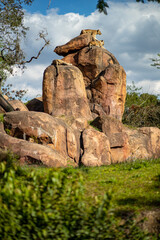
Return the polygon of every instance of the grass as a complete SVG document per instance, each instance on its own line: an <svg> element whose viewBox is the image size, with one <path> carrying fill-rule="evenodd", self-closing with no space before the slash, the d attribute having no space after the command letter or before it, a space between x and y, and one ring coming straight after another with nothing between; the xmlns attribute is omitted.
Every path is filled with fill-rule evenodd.
<svg viewBox="0 0 160 240"><path fill-rule="evenodd" d="M118 210L123 210L140 211L152 209L160 207L160 158L155 160L138 160L133 162L127 163L116 164L108 166L96 167L90 167L72 168L72 167L64 169L53 169L53 171L63 172L67 173L69 177L76 173L81 173L84 179L84 185L85 189L86 201L89 204L93 204L96 198L102 198L106 192L110 192L112 195L112 200L113 208L116 208ZM40 174L45 174L50 169L44 168L31 168Z"/></svg>
<svg viewBox="0 0 160 240"><path fill-rule="evenodd" d="M0 221L0 239L24 239L20 236L26 236L25 239L43 239L78 239L95 239L114 239L118 240L127 239L135 240L160 239L159 230L159 216L157 215L155 224L149 223L152 229L149 235L141 228L143 221L143 213L147 210L160 210L160 159L150 160L139 160L132 162L99 167L84 167L76 168L72 167L64 168L49 168L42 166L33 165L20 167L17 163L17 159L10 154L6 155L0 153L0 212L1 216Z"/></svg>

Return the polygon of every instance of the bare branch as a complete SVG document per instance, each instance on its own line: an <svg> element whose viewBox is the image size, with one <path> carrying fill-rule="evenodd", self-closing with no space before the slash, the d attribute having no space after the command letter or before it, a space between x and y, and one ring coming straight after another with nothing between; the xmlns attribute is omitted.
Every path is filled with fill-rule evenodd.
<svg viewBox="0 0 160 240"><path fill-rule="evenodd" d="M24 64L29 63L34 59L38 59L43 50L49 43L49 41L47 41L44 45L39 51L37 55L38 56L33 56L29 59L31 60L23 61L20 63L16 63L19 64Z"/></svg>
<svg viewBox="0 0 160 240"><path fill-rule="evenodd" d="M43 39L45 42L45 43L39 51L37 55L38 56L32 56L29 60L17 62L15 60L14 64L21 65L25 65L23 64L29 63L34 59L38 59L40 55L46 46L50 44L50 41L45 38L46 34L45 35L43 31L39 33L39 37ZM10 61L11 60L6 58L8 57L5 57L4 51L7 50L9 50L9 52L13 52L17 50L16 46L17 47L16 45L14 49L12 49L9 47L3 48L0 52L0 56L2 59L4 61L9 63Z"/></svg>
<svg viewBox="0 0 160 240"><path fill-rule="evenodd" d="M47 9L49 9L51 2L51 0L49 0L49 3Z"/></svg>

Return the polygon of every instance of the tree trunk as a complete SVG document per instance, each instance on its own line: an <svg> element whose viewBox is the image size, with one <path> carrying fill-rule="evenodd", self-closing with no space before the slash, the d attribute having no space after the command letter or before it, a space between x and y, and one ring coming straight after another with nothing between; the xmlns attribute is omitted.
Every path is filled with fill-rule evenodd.
<svg viewBox="0 0 160 240"><path fill-rule="evenodd" d="M1 93L0 95L0 106L7 112L15 111L15 110L11 105L2 95Z"/></svg>

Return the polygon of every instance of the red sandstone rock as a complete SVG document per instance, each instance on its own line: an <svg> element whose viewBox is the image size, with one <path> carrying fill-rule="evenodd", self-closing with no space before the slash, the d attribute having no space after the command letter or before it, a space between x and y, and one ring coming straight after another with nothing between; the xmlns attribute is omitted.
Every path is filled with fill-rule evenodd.
<svg viewBox="0 0 160 240"><path fill-rule="evenodd" d="M83 74L85 85L87 89L87 96L90 102L96 104L100 105L106 114L121 120L124 111L124 107L126 94L126 74L123 68L119 64L117 60L112 53L103 48L102 48L96 46L92 48L86 47L73 54L70 54L63 58L63 60L76 66L80 69Z"/></svg>
<svg viewBox="0 0 160 240"><path fill-rule="evenodd" d="M19 100L11 100L9 101L8 101L15 110L18 109L20 111L28 111L28 109L24 103Z"/></svg>
<svg viewBox="0 0 160 240"><path fill-rule="evenodd" d="M54 116L72 116L75 118L83 117L87 119L92 119L86 94L85 87L82 74L80 70L76 67L71 65L58 65L57 70L55 66L51 65L46 69L44 73L43 86L43 95L44 111ZM56 76L57 72L58 70L58 76Z"/></svg>
<svg viewBox="0 0 160 240"><path fill-rule="evenodd" d="M89 47L87 47L79 51L78 58L78 66L82 72L84 76L88 78L91 82L108 66L111 59L111 57L106 53L104 48L96 47L89 49Z"/></svg>
<svg viewBox="0 0 160 240"><path fill-rule="evenodd" d="M89 45L89 44L92 40L93 39L92 35L88 34L82 34L84 35L80 35L74 38L65 44L61 46L57 46L54 50L54 52L58 54L58 55L65 56L69 54L79 50Z"/></svg>
<svg viewBox="0 0 160 240"><path fill-rule="evenodd" d="M111 164L111 160L110 147L109 141L107 137L104 133L98 131L90 127L85 130L84 131L82 135L84 151L84 153L81 160L82 164L86 166L96 166L107 165Z"/></svg>
<svg viewBox="0 0 160 240"><path fill-rule="evenodd" d="M105 70L97 79L92 82L91 86L92 98L92 102L100 105L106 114L114 118L121 120L123 115L125 102L126 92L126 74L123 68L119 65L115 64L110 64Z"/></svg>
<svg viewBox="0 0 160 240"><path fill-rule="evenodd" d="M110 135L109 139L111 146L111 155L112 163L124 162L125 161L140 159L144 159L157 158L160 156L160 129L153 127L148 127L135 129L131 129L124 127L123 126L123 131L119 133L115 133Z"/></svg>
<svg viewBox="0 0 160 240"><path fill-rule="evenodd" d="M20 158L20 160L26 161L35 164L43 164L49 167L66 167L67 165L67 159L65 158L56 151L46 146L37 144L35 143L27 142L27 141L15 138L8 135L0 128L0 148L2 149L9 150L21 157Z"/></svg>
<svg viewBox="0 0 160 240"><path fill-rule="evenodd" d="M63 60L66 62L71 63L76 66L81 70L83 74L86 87L110 64L119 64L117 60L114 56L113 54L106 50L106 49L95 46L90 49L89 47L86 47L77 52L73 53L75 54L70 54L64 57Z"/></svg>
<svg viewBox="0 0 160 240"><path fill-rule="evenodd" d="M123 130L127 133L129 142L130 153L128 158L131 159L139 159L158 158L160 155L160 130L159 128L151 127L142 127L144 128L139 128L134 130L132 129L126 128Z"/></svg>
<svg viewBox="0 0 160 240"><path fill-rule="evenodd" d="M144 158L143 159L160 157L160 129L156 128L140 128L135 130L124 127L121 121L124 109L126 93L126 73L112 53L103 48L95 46L89 48L88 46L93 37L89 34L83 34L69 41L66 45L56 47L55 52L60 55L66 56L62 60L75 66L69 65L64 63L56 66L52 65L47 68L44 73L43 86L43 99L45 112L57 117L56 118L44 113L28 112L17 112L7 113L4 117L4 125L11 130L10 134L15 137L8 136L3 129L3 124L0 122L0 148L7 148L18 154L21 158L32 162L37 161L49 166L66 166L69 164L78 166L81 151L81 162L86 166L98 166L127 161L135 159ZM96 130L88 126L87 120L92 119L92 115L97 118L91 124L102 130L103 133ZM26 141L14 137L22 138L26 138Z"/></svg>
<svg viewBox="0 0 160 240"><path fill-rule="evenodd" d="M114 117L104 116L103 118L99 118L99 121L101 124L102 131L109 137L110 135L115 133L119 133L123 131L123 126L122 122L117 119L113 118Z"/></svg>
<svg viewBox="0 0 160 240"><path fill-rule="evenodd" d="M80 151L79 141L79 137L78 133L65 124L62 120L54 118L47 114L38 112L34 112L30 111L31 112L13 112L7 113L4 117L4 122L6 127L11 129L10 133L13 137L17 137L22 139L24 138L29 141L31 141L48 146L53 149L66 158L72 158L74 163L74 161L78 163L79 159Z"/></svg>

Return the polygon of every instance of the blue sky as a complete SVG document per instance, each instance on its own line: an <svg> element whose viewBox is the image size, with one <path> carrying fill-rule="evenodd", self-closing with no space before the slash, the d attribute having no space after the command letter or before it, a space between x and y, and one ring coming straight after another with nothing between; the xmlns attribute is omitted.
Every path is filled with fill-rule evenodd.
<svg viewBox="0 0 160 240"><path fill-rule="evenodd" d="M26 39L23 41L22 46L26 54L26 59L30 59L31 56L35 56L44 43L41 40L37 41L38 33L43 30L47 31L50 44L42 53L38 59L29 64L23 73L15 69L16 73L14 76L10 76L6 83L12 83L15 87L15 89L28 89L27 97L30 99L42 95L42 89L43 73L46 67L50 65L53 60L62 58L54 53L53 51L56 46L64 44L73 38L79 35L82 29L101 29L102 35L96 37L100 40L104 40L104 47L108 50L113 53L125 70L127 74L127 84L130 85L134 81L137 87L142 87L144 92L148 92L154 94L160 94L160 70L150 66L151 64L151 58L156 57L156 54L160 52L160 4L154 3L145 4L137 3L133 0L127 1L120 1L116 0L112 1L108 1L110 7L108 11L108 15L100 14L96 9L97 0L81 0L77 1L69 0L52 0L49 10L46 9L50 0L35 0L31 7L26 8L25 19L25 25L30 28L27 35Z"/></svg>
<svg viewBox="0 0 160 240"><path fill-rule="evenodd" d="M61 14L65 14L71 12L87 15L88 15L96 9L97 0L75 0L51 0L51 3L49 9L53 8L57 8L59 9L58 13ZM38 11L44 14L47 14L47 9L49 1L50 0L34 0L33 4L31 6L25 7L28 11L33 13Z"/></svg>
<svg viewBox="0 0 160 240"><path fill-rule="evenodd" d="M70 13L68 12L78 13L87 16L93 12L95 11L98 0L51 0L50 6L49 9L53 8L57 8L60 15L63 14ZM49 0L34 0L34 1L31 6L25 6L25 9L28 9L26 10L33 13L38 12L39 12L43 14L47 14L48 4L49 4ZM134 0L128 0L130 1L124 0L112 0L112 2L134 2Z"/></svg>

